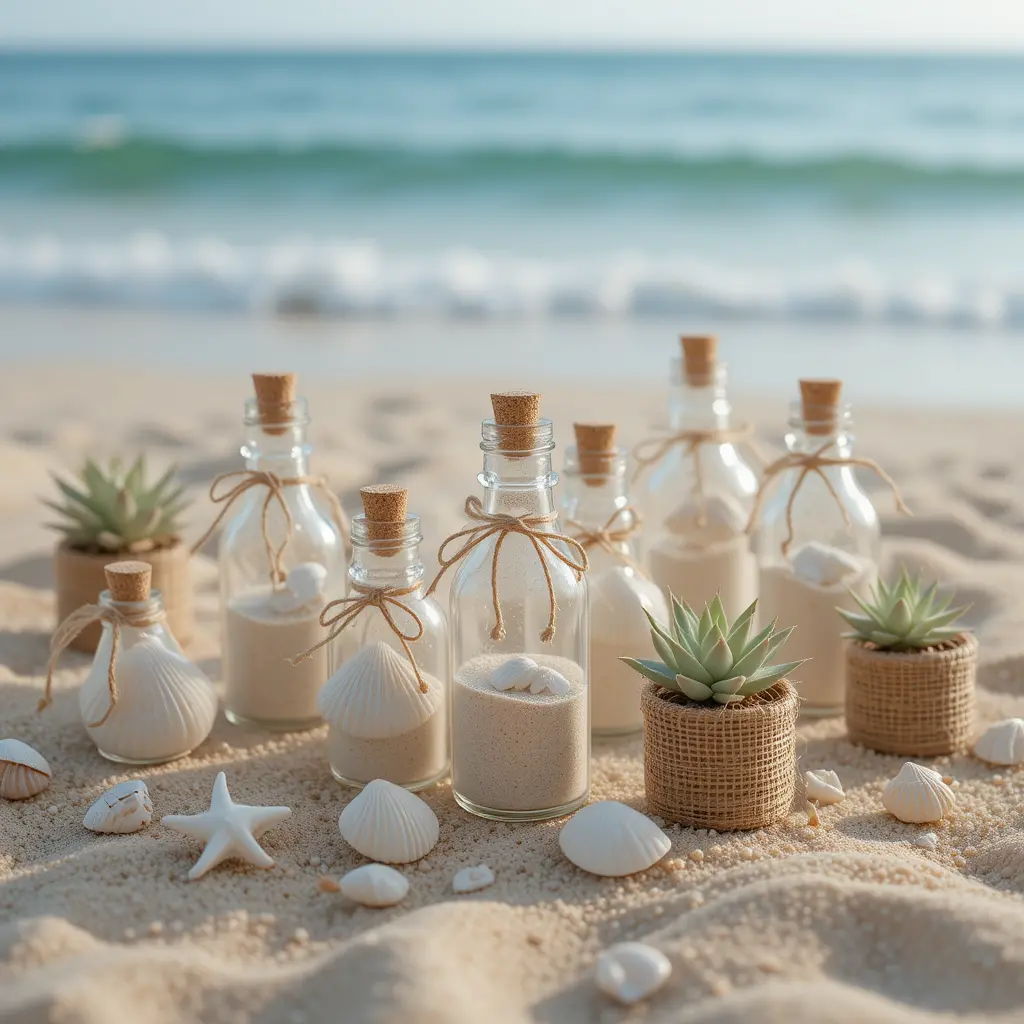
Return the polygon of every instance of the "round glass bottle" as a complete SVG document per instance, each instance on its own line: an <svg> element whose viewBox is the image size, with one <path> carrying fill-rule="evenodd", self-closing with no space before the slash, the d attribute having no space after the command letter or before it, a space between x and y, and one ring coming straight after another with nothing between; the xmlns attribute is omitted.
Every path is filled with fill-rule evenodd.
<svg viewBox="0 0 1024 1024"><path fill-rule="evenodd" d="M615 445L615 425L574 424L577 446L567 450L564 469L565 479L562 506L567 531L586 548L589 564L587 579L591 636L589 657L592 735L613 736L635 733L644 727L639 701L643 680L619 658L650 647L650 625L644 612L663 622L669 621L667 602L659 586L647 577L637 562L635 536L640 527L640 516L628 500L628 453Z"/></svg>

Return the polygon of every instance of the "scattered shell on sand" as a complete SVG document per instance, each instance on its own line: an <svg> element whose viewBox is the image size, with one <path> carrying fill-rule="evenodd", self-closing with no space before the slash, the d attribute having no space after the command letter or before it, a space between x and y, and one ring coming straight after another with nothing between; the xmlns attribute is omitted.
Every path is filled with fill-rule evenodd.
<svg viewBox="0 0 1024 1024"><path fill-rule="evenodd" d="M409 890L409 883L405 876L391 867L375 863L361 866L347 873L340 881L340 891L347 898L364 906L378 908L392 906L404 899Z"/></svg>
<svg viewBox="0 0 1024 1024"><path fill-rule="evenodd" d="M648 945L637 942L625 942L611 947L599 955L595 968L595 982L601 991L625 1005L632 1005L652 995L668 980L672 970L671 963L662 952Z"/></svg>
<svg viewBox="0 0 1024 1024"><path fill-rule="evenodd" d="M938 838L936 832L926 832L917 837L914 841L915 846L932 851L936 850L938 843Z"/></svg>
<svg viewBox="0 0 1024 1024"><path fill-rule="evenodd" d="M547 691L557 696L563 696L571 692L571 684L566 677L551 667L540 667L535 672L530 683L530 692L535 695Z"/></svg>
<svg viewBox="0 0 1024 1024"><path fill-rule="evenodd" d="M423 800L401 787L380 778L370 782L343 810L339 818L339 830L343 838L357 851L372 860L387 863L407 863L421 859L435 846L439 836L439 822L433 811Z"/></svg>
<svg viewBox="0 0 1024 1024"><path fill-rule="evenodd" d="M616 801L599 801L577 811L562 828L558 841L563 853L577 867L597 875L619 877L646 870L663 857L672 847L668 836L648 818L631 807Z"/></svg>
<svg viewBox="0 0 1024 1024"><path fill-rule="evenodd" d="M454 892L458 894L464 894L484 889L493 884L495 877L489 866L483 864L463 869L456 873L453 879L452 886Z"/></svg>
<svg viewBox="0 0 1024 1024"><path fill-rule="evenodd" d="M844 799L845 794L838 776L834 771L827 769L818 769L804 772L805 795L807 800L816 804L823 806L839 803Z"/></svg>
<svg viewBox="0 0 1024 1024"><path fill-rule="evenodd" d="M534 676L538 669L537 663L531 659L525 656L516 655L506 660L493 671L490 680L490 684L493 689L503 692L509 690L525 690L529 689Z"/></svg>
<svg viewBox="0 0 1024 1024"><path fill-rule="evenodd" d="M927 823L941 820L955 805L955 794L943 780L942 776L933 770L912 762L906 762L897 776L888 783L882 793L882 803L886 810L900 820L909 823Z"/></svg>
<svg viewBox="0 0 1024 1024"><path fill-rule="evenodd" d="M1024 718L1011 718L994 723L987 728L978 739L973 748L975 756L991 764L1009 766L1024 763Z"/></svg>
<svg viewBox="0 0 1024 1024"><path fill-rule="evenodd" d="M17 739L7 738L0 741L0 797L10 800L27 799L43 791L51 784L52 772L45 758L29 745Z"/></svg>
<svg viewBox="0 0 1024 1024"><path fill-rule="evenodd" d="M138 831L152 822L153 808L149 792L144 782L140 780L128 780L111 787L94 802L86 813L83 823L85 828L101 834L126 834Z"/></svg>

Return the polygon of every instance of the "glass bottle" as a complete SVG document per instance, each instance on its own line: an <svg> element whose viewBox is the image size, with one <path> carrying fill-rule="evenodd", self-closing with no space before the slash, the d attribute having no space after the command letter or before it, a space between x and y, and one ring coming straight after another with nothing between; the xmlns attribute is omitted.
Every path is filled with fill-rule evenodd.
<svg viewBox="0 0 1024 1024"><path fill-rule="evenodd" d="M661 587L698 609L719 594L730 618L737 616L757 597L757 565L746 530L758 484L757 477L741 455L730 432L731 406L726 395L727 369L718 359L715 337L682 337L683 358L673 362L673 384L670 396L670 434L679 440L665 446L665 453L647 477L639 502L645 518L645 561L650 575ZM652 439L643 448L659 448Z"/></svg>
<svg viewBox="0 0 1024 1024"><path fill-rule="evenodd" d="M329 724L328 749L332 773L340 782L359 788L378 777L411 790L423 789L447 775L449 764L448 688L449 640L446 616L436 601L424 595L424 565L419 552L421 537L419 516L407 514L407 490L389 485L362 488L364 511L351 522L352 556L349 572L352 596L338 606L340 616L355 615L334 642L337 670L320 693L319 708ZM356 602L376 594L393 595L383 605L405 638L404 644L379 607L372 604L355 613Z"/></svg>
<svg viewBox="0 0 1024 1024"><path fill-rule="evenodd" d="M314 497L315 480L307 476L311 446L305 437L309 419L306 400L294 396L294 375L254 375L258 396L245 401L246 442L241 449L249 473L270 473L282 483L276 495L264 484L253 485L239 497L239 507L223 531L219 552L221 592L225 715L231 722L282 731L308 728L320 724L316 695L331 673L329 645L298 665L289 664L292 658L315 645L323 636L318 617L325 603L345 595L345 546L339 528L321 509Z"/></svg>
<svg viewBox="0 0 1024 1024"><path fill-rule="evenodd" d="M843 713L845 686L844 624L835 607L855 608L850 588L866 598L876 579L880 550L880 528L876 510L856 479L852 464L821 467L832 491L815 471L807 473L794 493L802 473L798 465L783 471L775 480L766 480L768 496L763 506L757 538L760 573L759 619L764 625L777 615L781 624L798 626L787 646L787 659L812 658L800 668L794 683L801 695L801 713L815 717ZM801 401L793 404L785 444L794 458L819 452L831 458L848 459L853 453L852 422L848 406L840 404L841 381L800 380ZM791 505L792 535L786 518Z"/></svg>
<svg viewBox="0 0 1024 1024"><path fill-rule="evenodd" d="M637 732L644 726L640 706L641 677L618 659L625 655L644 658L650 646L650 625L643 611L662 622L669 622L667 602L659 586L647 577L638 563L634 537L641 524L640 515L630 503L628 491L628 451L615 446L615 425L575 424L577 446L566 450L565 481L562 504L565 529L585 546L590 564L587 576L591 633L590 658L591 725L593 736L615 736Z"/></svg>
<svg viewBox="0 0 1024 1024"><path fill-rule="evenodd" d="M450 597L450 626L452 633L452 772L454 797L462 807L479 816L501 820L541 820L567 814L581 806L588 798L590 737L588 679L589 620L585 577L540 546L550 574L551 594L533 541L520 533L495 531L467 551L453 578ZM553 489L558 479L552 469L553 431L551 421L538 418L539 394L504 393L491 396L495 417L482 423L482 515L538 517L536 530L549 534L559 532ZM558 610L553 636L548 633L552 593ZM500 604L504 634L496 626L495 593ZM568 543L551 542L569 557L575 557ZM499 540L500 550L492 587L492 572ZM485 528L488 523L475 520L470 525Z"/></svg>

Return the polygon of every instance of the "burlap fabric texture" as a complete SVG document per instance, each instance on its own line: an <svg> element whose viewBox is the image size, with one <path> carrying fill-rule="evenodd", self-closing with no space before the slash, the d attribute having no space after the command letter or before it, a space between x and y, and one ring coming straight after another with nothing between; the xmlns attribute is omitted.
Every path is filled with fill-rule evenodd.
<svg viewBox="0 0 1024 1024"><path fill-rule="evenodd" d="M793 803L796 780L796 723L799 702L794 688L784 679L771 688L734 705L699 705L652 683L645 684L640 697L644 723L644 767L647 802L650 813L685 825L722 831L766 827L785 818Z"/></svg>
<svg viewBox="0 0 1024 1024"><path fill-rule="evenodd" d="M966 748L973 734L975 715L975 685L978 644L973 635L966 634L940 648L908 653L883 651L861 641L850 642L846 656L846 720L850 740L884 753L908 756L933 756L953 753Z"/></svg>

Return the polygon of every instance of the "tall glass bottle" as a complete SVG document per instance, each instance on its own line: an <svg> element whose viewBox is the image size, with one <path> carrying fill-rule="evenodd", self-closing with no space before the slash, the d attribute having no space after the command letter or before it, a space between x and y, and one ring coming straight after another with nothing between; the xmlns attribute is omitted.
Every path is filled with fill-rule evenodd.
<svg viewBox="0 0 1024 1024"><path fill-rule="evenodd" d="M660 444L655 440L643 444L636 454L649 451L655 456L664 453L647 477L639 499L645 518L645 561L652 580L698 609L719 594L730 618L735 617L757 597L757 564L745 531L759 481L740 454L730 427L731 406L726 395L727 370L717 359L717 342L713 336L682 337L683 358L673 363L673 385L670 398L670 433Z"/></svg>
<svg viewBox="0 0 1024 1024"><path fill-rule="evenodd" d="M588 583L591 636L590 659L591 725L594 736L617 736L639 731L643 725L640 703L641 678L618 659L622 656L649 649L651 628L644 611L663 622L668 622L667 602L659 586L646 576L637 560L635 536L641 525L640 515L630 503L628 491L628 452L616 446L616 426L612 425L574 424L577 446L566 451L563 507L565 529L585 546L589 560Z"/></svg>
<svg viewBox="0 0 1024 1024"><path fill-rule="evenodd" d="M551 421L538 418L539 394L506 393L492 395L494 419L482 422L483 471L478 478L483 489L479 510L467 502L473 532L449 541L469 546L453 578L450 597L450 626L452 633L452 771L454 796L462 807L480 816L502 820L540 820L567 814L585 803L589 790L588 604L585 575L560 559L540 540L500 525L517 523L539 534L557 534L559 527L553 489L558 477L552 470L553 431ZM574 548L560 540L550 540L550 546L572 561ZM558 610L552 635L551 618Z"/></svg>
<svg viewBox="0 0 1024 1024"><path fill-rule="evenodd" d="M321 509L314 498L315 479L308 476L308 462L312 449L305 436L309 420L306 399L294 397L295 375L253 375L257 397L245 402L246 441L241 450L247 469L239 475L243 485L252 484L239 495L240 506L223 531L219 551L221 591L225 715L231 722L278 730L304 729L320 723L315 697L331 672L329 648L321 648L315 656L292 667L289 659L315 645L323 635L318 616L325 603L345 594L345 551L340 529Z"/></svg>

